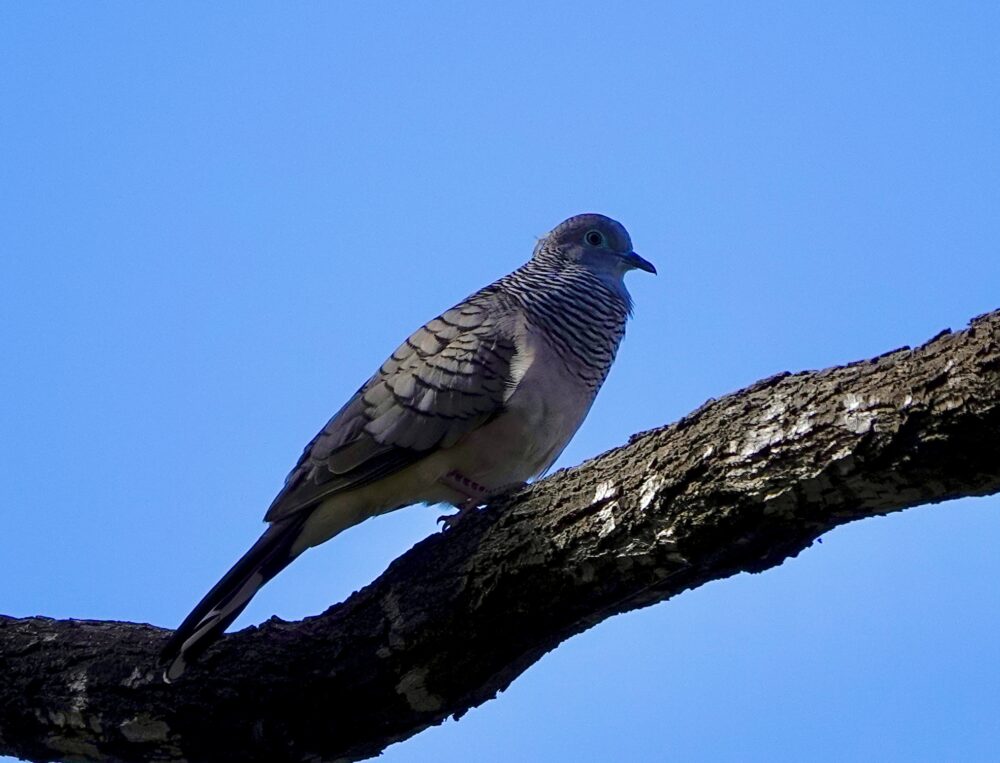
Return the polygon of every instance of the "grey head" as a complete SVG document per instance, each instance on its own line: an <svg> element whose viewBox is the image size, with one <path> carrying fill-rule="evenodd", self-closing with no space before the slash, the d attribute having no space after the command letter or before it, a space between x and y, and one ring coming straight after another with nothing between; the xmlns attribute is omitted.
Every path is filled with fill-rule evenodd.
<svg viewBox="0 0 1000 763"><path fill-rule="evenodd" d="M629 234L622 224L606 216L595 213L585 213L568 218L539 240L534 253L534 259L542 259L569 267L581 266L609 282L621 282L625 272L636 269L655 274L655 266L634 252Z"/></svg>

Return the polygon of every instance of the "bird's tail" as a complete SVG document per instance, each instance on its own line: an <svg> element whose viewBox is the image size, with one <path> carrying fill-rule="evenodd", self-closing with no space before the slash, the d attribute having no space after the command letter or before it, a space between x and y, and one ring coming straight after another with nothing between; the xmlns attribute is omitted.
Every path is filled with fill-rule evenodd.
<svg viewBox="0 0 1000 763"><path fill-rule="evenodd" d="M260 588L289 564L298 555L291 550L301 531L303 519L300 515L287 520L274 523L263 534L196 606L177 629L161 653L160 659L165 666L163 676L168 683L179 677L184 671L188 663L196 658L220 637L227 627L237 618Z"/></svg>

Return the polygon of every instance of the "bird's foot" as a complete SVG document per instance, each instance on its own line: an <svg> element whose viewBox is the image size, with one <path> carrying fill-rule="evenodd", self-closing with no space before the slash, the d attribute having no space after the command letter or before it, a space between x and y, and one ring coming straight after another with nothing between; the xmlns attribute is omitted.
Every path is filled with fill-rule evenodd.
<svg viewBox="0 0 1000 763"><path fill-rule="evenodd" d="M468 499L457 506L458 510L452 514L439 516L436 521L442 525L442 531L446 531L451 529L458 525L466 516L475 512L479 507L479 501L472 499Z"/></svg>
<svg viewBox="0 0 1000 763"><path fill-rule="evenodd" d="M453 528L467 515L474 512L479 506L484 505L489 494L488 489L454 470L442 477L440 482L466 498L456 505L458 511L454 514L440 516L436 521L443 525L442 529L447 530Z"/></svg>
<svg viewBox="0 0 1000 763"><path fill-rule="evenodd" d="M487 506L489 501L495 498L516 492L526 487L528 483L522 482L511 483L494 490L489 490L455 471L451 471L440 481L466 497L465 501L455 504L458 510L455 514L439 516L437 522L443 525L442 530L448 530L460 523L464 517L474 512L479 508Z"/></svg>

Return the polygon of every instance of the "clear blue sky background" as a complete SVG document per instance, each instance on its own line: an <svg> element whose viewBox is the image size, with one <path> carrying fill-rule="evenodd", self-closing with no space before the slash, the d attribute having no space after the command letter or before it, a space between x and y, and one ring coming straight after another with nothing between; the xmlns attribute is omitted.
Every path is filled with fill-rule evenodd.
<svg viewBox="0 0 1000 763"><path fill-rule="evenodd" d="M559 463L569 466L768 374L840 364L920 341L1000 305L1000 6L995 3L588 3L422 4L165 4L21 2L0 5L0 475L3 483L0 610L9 615L124 619L173 626L261 531L260 517L306 441L411 328L527 259L536 237L573 212L602 211L623 221L661 276L630 276L637 309L619 360L588 421ZM840 529L778 570L714 583L668 603L603 623L542 659L497 700L387 751L385 761L634 760L736 761L995 760L1000 739L998 497L918 509ZM377 576L388 562L435 529L436 509L414 508L361 526L299 560L256 599L239 624L316 614Z"/></svg>

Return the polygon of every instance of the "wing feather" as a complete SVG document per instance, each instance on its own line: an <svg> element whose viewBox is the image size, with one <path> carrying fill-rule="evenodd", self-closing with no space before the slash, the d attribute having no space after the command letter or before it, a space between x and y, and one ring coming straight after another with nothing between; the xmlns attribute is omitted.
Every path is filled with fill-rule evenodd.
<svg viewBox="0 0 1000 763"><path fill-rule="evenodd" d="M372 376L311 441L266 514L266 521L281 520L344 490L364 485L410 465L437 448L454 446L464 435L482 425L502 409L517 348L510 332L503 328L505 321L497 319L497 306L493 301L468 301L425 324L404 341Z"/></svg>

